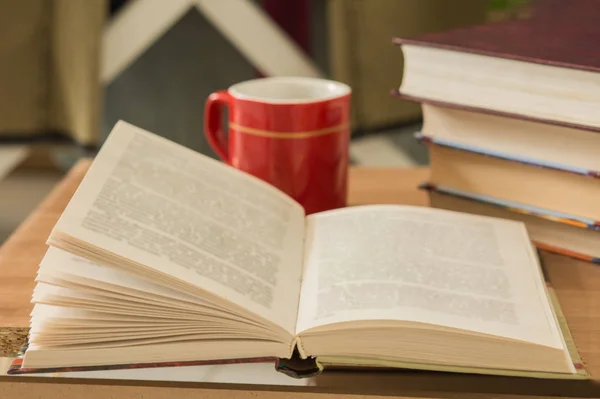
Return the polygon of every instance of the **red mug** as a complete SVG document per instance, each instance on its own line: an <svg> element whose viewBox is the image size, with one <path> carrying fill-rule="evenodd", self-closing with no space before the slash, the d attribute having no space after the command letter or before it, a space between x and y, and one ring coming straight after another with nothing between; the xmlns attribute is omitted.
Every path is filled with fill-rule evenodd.
<svg viewBox="0 0 600 399"><path fill-rule="evenodd" d="M351 89L345 84L324 79L297 77L272 77L246 81L233 85L227 90L215 92L208 97L205 106L204 124L207 141L219 157L232 166L257 177L275 186L293 198L305 208L307 214L346 206L349 159L349 145L350 133L349 126ZM229 135L225 134L222 124L222 110L226 105L229 109Z"/></svg>

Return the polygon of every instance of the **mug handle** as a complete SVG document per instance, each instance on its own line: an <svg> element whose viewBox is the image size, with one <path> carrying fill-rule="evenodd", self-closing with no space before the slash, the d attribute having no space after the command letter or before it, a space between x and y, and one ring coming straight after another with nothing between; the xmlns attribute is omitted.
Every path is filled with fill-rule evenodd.
<svg viewBox="0 0 600 399"><path fill-rule="evenodd" d="M227 141L227 137L223 131L222 122L222 112L224 106L230 106L231 97L227 91L222 90L213 93L207 98L204 111L204 125L205 135L208 143L218 156L226 162L229 160L229 151Z"/></svg>

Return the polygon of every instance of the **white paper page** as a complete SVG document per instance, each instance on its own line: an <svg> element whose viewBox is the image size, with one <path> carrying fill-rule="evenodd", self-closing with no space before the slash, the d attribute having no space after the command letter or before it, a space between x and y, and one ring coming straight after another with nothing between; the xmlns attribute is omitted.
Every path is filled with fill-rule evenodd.
<svg viewBox="0 0 600 399"><path fill-rule="evenodd" d="M519 223L429 208L387 205L352 208L312 215L307 218L305 266L298 325L298 331L337 322L360 320L407 320L476 331L561 348L560 334L552 321L552 312L546 297L541 271L523 225Z"/></svg>
<svg viewBox="0 0 600 399"><path fill-rule="evenodd" d="M100 287L104 284L108 284L120 287L182 301L198 304L213 306L211 303L196 297L183 293L177 291L146 280L126 272L98 265L83 258L71 254L58 248L50 247L41 262L38 274L54 276L54 271L59 272L61 277L65 274L78 277L82 277L98 283L96 286Z"/></svg>
<svg viewBox="0 0 600 399"><path fill-rule="evenodd" d="M304 212L299 204L267 183L160 137L120 121L105 143L79 188L51 234L63 233L222 297L293 332L295 327L303 246Z"/></svg>
<svg viewBox="0 0 600 399"><path fill-rule="evenodd" d="M123 271L98 265L82 258L56 248L50 247L41 262L36 281L52 285L57 285L90 293L99 292L94 290L99 289L103 296L107 296L107 300L112 304L116 294L118 301L130 301L131 305L148 304L162 310L164 306L170 306L182 310L200 312L224 320L235 320L239 322L256 325L264 325L251 318L245 318L231 312L227 309L196 297L148 281ZM38 313L38 318L42 315Z"/></svg>

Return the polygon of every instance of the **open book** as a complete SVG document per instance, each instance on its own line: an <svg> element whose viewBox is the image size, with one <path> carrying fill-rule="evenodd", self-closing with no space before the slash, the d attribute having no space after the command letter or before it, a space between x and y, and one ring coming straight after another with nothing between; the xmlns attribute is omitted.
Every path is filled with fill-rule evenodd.
<svg viewBox="0 0 600 399"><path fill-rule="evenodd" d="M582 375L574 363L547 291L537 256L522 223L437 209L392 205L351 207L307 216L300 205L278 190L256 178L128 124L119 121L49 237L50 248L41 264L35 290L29 345L19 364L21 372L131 366L196 362L249 361L260 359L289 359L296 351L302 359L315 357L319 364L449 369L492 373L534 373L539 376L570 378Z"/></svg>

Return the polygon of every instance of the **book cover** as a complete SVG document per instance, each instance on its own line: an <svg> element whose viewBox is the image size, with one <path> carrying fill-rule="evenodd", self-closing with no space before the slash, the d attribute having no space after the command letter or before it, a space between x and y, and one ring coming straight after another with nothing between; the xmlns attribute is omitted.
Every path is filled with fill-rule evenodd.
<svg viewBox="0 0 600 399"><path fill-rule="evenodd" d="M532 17L460 28L410 37L398 37L392 40L395 45L413 45L517 61L535 64L595 73L600 72L600 54L594 50L600 37L600 25L597 21L597 11L600 6L600 0L580 0L571 2L550 0L539 0ZM464 105L456 104L451 101L436 100L405 94L396 89L391 93L405 100L516 118L531 121L600 132L599 127L581 122L534 116L519 112L507 112L501 109L491 109L476 104Z"/></svg>
<svg viewBox="0 0 600 399"><path fill-rule="evenodd" d="M293 378L307 378L320 374L324 368L313 358L302 359L296 349L291 359L285 359L269 357L234 359L226 359L207 361L160 362L152 363L115 364L107 365L75 367L33 368L23 368L23 358L27 350L28 343L26 343L12 362L9 368L6 372L9 375L19 375L34 374L80 372L87 371L106 371L115 370L138 369L193 366L212 365L244 363L272 363L277 371L285 374Z"/></svg>
<svg viewBox="0 0 600 399"><path fill-rule="evenodd" d="M594 50L600 37L600 26L597 22L597 12L600 2L596 0L577 0L579 1L557 3L550 7L536 9L531 18L465 27L445 31L429 33L413 37L395 38L394 43L399 45L408 44L433 47L450 50L535 63L596 72L600 72L600 53Z"/></svg>

